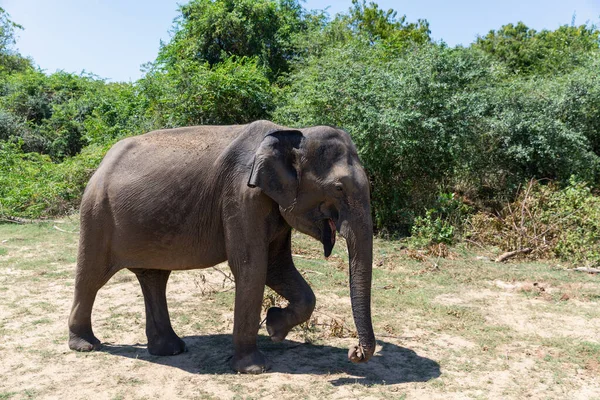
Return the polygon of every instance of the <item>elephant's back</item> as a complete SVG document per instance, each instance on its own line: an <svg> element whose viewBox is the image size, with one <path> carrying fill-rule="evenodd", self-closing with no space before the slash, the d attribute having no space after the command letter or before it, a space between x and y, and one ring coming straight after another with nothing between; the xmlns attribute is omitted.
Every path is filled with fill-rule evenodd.
<svg viewBox="0 0 600 400"><path fill-rule="evenodd" d="M244 126L198 126L190 127L160 130L121 140L109 150L92 179L97 178L114 187L129 186L140 180L152 186L163 184L167 187L174 178L187 179L192 176L198 179L207 179L214 162L240 133Z"/></svg>
<svg viewBox="0 0 600 400"><path fill-rule="evenodd" d="M142 135L125 139L114 146L107 154L107 158L113 162L124 156L131 162L138 164L162 162L185 162L194 159L212 163L238 136L245 126L240 125L236 126L197 126L153 131ZM111 159L112 152L117 153L114 161Z"/></svg>
<svg viewBox="0 0 600 400"><path fill-rule="evenodd" d="M206 157L217 157L233 140L239 136L246 126L244 125L234 125L232 126L195 126L160 130L154 131L138 136L132 138L138 145L150 148L169 149L175 150L185 153L189 153L199 155Z"/></svg>

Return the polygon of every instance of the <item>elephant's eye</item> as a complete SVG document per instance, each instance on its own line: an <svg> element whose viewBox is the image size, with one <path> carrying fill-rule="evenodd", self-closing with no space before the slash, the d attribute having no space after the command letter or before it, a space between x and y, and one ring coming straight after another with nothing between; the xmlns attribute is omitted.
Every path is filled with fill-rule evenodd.
<svg viewBox="0 0 600 400"><path fill-rule="evenodd" d="M341 193L342 192L344 191L344 187L343 187L342 183L338 182L334 185L336 191Z"/></svg>

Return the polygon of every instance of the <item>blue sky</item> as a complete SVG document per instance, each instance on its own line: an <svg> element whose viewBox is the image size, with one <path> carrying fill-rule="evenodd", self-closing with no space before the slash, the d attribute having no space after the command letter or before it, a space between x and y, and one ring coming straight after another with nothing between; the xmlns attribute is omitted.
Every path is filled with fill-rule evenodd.
<svg viewBox="0 0 600 400"><path fill-rule="evenodd" d="M20 32L17 47L22 54L33 58L36 64L49 73L60 69L70 72L90 72L113 81L133 81L141 77L140 65L154 59L158 51L160 39L168 41L173 19L177 16L177 4L187 0L0 0L0 4L11 16L13 20L24 26L25 30ZM477 37L508 23L522 21L536 30L555 29L562 24L570 24L573 16L577 25L589 22L600 26L600 0L434 0L404 1L378 0L381 9L392 8L412 22L420 18L429 20L432 35L435 40L443 40L451 46L459 44L468 45ZM309 0L304 3L305 9L323 9L327 7L330 15L347 10L351 5L351 0Z"/></svg>

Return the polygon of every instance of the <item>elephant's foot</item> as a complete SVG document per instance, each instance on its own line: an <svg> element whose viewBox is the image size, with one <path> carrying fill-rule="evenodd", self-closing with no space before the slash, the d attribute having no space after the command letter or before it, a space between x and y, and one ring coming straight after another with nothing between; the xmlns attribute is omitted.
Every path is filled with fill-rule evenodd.
<svg viewBox="0 0 600 400"><path fill-rule="evenodd" d="M161 356L170 356L179 354L187 351L187 347L184 341L177 336L173 335L166 338L161 337L160 339L149 340L147 348L148 348L148 352L152 355Z"/></svg>
<svg viewBox="0 0 600 400"><path fill-rule="evenodd" d="M100 341L91 333L78 335L71 331L69 331L69 340L68 344L70 349L83 352L87 352L95 350L99 350L102 346Z"/></svg>
<svg viewBox="0 0 600 400"><path fill-rule="evenodd" d="M253 352L240 357L236 354L233 358L232 363L232 368L236 371L242 373L255 374L259 374L267 371L271 368L271 364L266 358L258 349Z"/></svg>
<svg viewBox="0 0 600 400"><path fill-rule="evenodd" d="M277 307L270 307L267 313L266 323L267 331L270 336L272 341L277 342L283 341L287 335L294 325L290 324L288 319L290 311L288 310Z"/></svg>

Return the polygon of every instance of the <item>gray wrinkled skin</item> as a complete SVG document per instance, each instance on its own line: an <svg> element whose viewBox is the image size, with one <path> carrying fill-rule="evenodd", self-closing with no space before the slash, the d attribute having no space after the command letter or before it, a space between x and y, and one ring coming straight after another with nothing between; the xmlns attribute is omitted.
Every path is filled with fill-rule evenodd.
<svg viewBox="0 0 600 400"><path fill-rule="evenodd" d="M267 314L267 329L273 341L282 341L291 328L309 319L315 305L315 295L293 264L291 252L291 227L323 242L325 256L331 252L337 232L346 238L350 260L350 291L359 344L350 349L348 357L353 362L368 361L375 349L370 310L372 258L372 226L369 198L369 182L347 132L324 126L296 130L282 127L267 121L259 121L248 125L232 126L200 126L157 131L120 141L109 151L88 184L81 203L81 233L76 273L74 301L69 320L70 349L88 351L101 347L91 328L91 312L97 292L117 271L126 268L136 273L145 299L148 351L156 355L174 355L186 350L185 344L175 333L170 322L165 294L166 285L171 271L210 267L227 259L236 282L233 336L234 346L233 368L238 372L261 373L270 365L257 347L257 337L264 286L270 287L289 301L287 308L272 307Z"/></svg>

